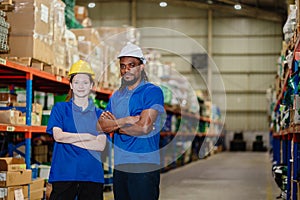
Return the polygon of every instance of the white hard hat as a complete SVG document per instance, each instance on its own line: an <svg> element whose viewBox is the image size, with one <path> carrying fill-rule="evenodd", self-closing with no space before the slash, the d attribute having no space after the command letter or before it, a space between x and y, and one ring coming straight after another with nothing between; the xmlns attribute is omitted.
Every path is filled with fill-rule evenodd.
<svg viewBox="0 0 300 200"><path fill-rule="evenodd" d="M118 58L125 57L134 57L139 59L144 63L142 64L146 64L146 60L142 52L141 48L136 45L132 44L133 43L129 43L124 47L123 47L119 55L118 54Z"/></svg>

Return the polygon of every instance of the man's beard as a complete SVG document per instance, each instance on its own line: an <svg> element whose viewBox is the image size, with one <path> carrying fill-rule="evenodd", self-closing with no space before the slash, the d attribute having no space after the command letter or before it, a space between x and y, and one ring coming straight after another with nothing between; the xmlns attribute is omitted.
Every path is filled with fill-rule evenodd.
<svg viewBox="0 0 300 200"><path fill-rule="evenodd" d="M122 77L121 82L121 86L130 86L134 84L138 81L138 78L136 77L132 80L128 81L123 78L125 77Z"/></svg>

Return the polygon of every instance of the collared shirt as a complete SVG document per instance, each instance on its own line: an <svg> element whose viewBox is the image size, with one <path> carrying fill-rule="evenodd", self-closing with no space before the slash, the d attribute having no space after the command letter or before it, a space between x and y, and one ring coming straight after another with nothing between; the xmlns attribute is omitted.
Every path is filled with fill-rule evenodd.
<svg viewBox="0 0 300 200"><path fill-rule="evenodd" d="M85 149L66 143L55 142L52 159L52 163L50 173L49 182L62 181L89 181L93 182L104 183L104 177L101 159L101 155L99 152ZM60 127L64 132L68 132L76 134L85 133L89 133L94 135L98 135L96 127L97 121L102 111L94 106L93 101L89 98L89 106L84 110L75 104L72 99L70 102L60 102L55 104L52 109L46 132L52 135L53 133L53 127Z"/></svg>
<svg viewBox="0 0 300 200"><path fill-rule="evenodd" d="M140 136L133 136L122 134L114 133L114 161L115 165L133 163L143 163L160 164L159 142L160 138L161 120L161 116L164 112L164 102L162 90L157 86L153 84L146 82L142 81L134 90L129 90L126 87L123 91L117 90L112 96L108 104L107 109L118 118L121 118L129 116L135 116L140 115L143 110L149 109L153 109L158 111L158 116L155 123L155 129L146 135Z"/></svg>

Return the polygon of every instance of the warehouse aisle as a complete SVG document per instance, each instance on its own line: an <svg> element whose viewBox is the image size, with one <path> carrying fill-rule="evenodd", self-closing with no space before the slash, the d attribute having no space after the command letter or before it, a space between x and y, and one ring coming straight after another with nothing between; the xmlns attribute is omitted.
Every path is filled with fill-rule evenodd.
<svg viewBox="0 0 300 200"><path fill-rule="evenodd" d="M230 200L234 199L253 200L274 200L280 193L279 187L277 188L271 173L271 163L268 153L252 152L223 152L210 157L204 160L200 160L187 165L165 173L161 177L161 193L160 200L180 200L184 199L193 200Z"/></svg>

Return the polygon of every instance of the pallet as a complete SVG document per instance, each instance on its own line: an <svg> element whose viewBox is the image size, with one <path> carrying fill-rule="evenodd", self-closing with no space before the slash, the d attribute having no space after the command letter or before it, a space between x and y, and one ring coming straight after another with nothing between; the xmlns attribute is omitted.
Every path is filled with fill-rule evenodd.
<svg viewBox="0 0 300 200"><path fill-rule="evenodd" d="M4 1L0 2L0 10L8 12L14 10L15 7L14 6L13 0L2 0Z"/></svg>
<svg viewBox="0 0 300 200"><path fill-rule="evenodd" d="M54 70L52 66L52 65L46 63L38 60L31 57L8 57L7 59L18 63L24 65L28 67L31 67L37 69L41 71L44 71L49 73L54 74Z"/></svg>
<svg viewBox="0 0 300 200"><path fill-rule="evenodd" d="M66 68L51 65L31 57L8 57L7 59L25 66L30 67L37 69L41 71L44 71L54 75L65 77L67 77L68 73L68 70L64 69Z"/></svg>
<svg viewBox="0 0 300 200"><path fill-rule="evenodd" d="M62 67L54 66L53 65L54 69L54 74L59 76L66 77L68 76L69 71L66 69Z"/></svg>

